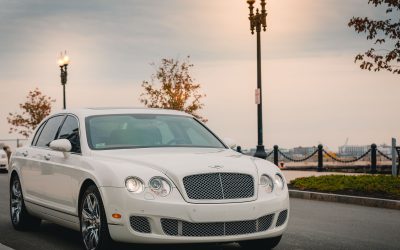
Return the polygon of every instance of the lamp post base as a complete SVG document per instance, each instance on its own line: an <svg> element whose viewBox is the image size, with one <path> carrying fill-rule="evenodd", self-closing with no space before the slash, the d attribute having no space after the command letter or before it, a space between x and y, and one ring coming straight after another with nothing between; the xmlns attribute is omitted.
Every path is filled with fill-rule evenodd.
<svg viewBox="0 0 400 250"><path fill-rule="evenodd" d="M256 151L254 155L254 157L261 158L261 159L265 159L267 158L267 154L265 150L264 145L257 145Z"/></svg>

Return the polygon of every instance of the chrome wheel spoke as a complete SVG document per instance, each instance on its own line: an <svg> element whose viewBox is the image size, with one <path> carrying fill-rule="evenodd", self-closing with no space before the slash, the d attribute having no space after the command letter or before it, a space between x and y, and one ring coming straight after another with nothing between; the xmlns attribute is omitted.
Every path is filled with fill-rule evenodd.
<svg viewBox="0 0 400 250"><path fill-rule="evenodd" d="M94 211L93 215L95 219L99 219L99 207L97 203L97 202L96 200L94 209L93 213Z"/></svg>
<svg viewBox="0 0 400 250"><path fill-rule="evenodd" d="M88 221L92 219L91 213L90 215L85 209L82 209L82 218L84 221Z"/></svg>
<svg viewBox="0 0 400 250"><path fill-rule="evenodd" d="M13 186L12 189L12 193L15 197L19 198L21 197L21 193L19 183L18 181L15 181Z"/></svg>
<svg viewBox="0 0 400 250"><path fill-rule="evenodd" d="M95 241L96 235L95 230L92 230L90 236L91 234L90 241L91 239L91 244L94 248L97 244L97 242Z"/></svg>
<svg viewBox="0 0 400 250"><path fill-rule="evenodd" d="M21 202L17 199L12 199L11 203L12 207L17 207L20 203Z"/></svg>
<svg viewBox="0 0 400 250"><path fill-rule="evenodd" d="M86 198L86 202L87 208L88 208L90 213L94 212L93 211L93 206L92 201L89 194Z"/></svg>
<svg viewBox="0 0 400 250"><path fill-rule="evenodd" d="M87 248L88 249L92 249L92 246L90 240L90 234L88 231L84 236L84 242Z"/></svg>
<svg viewBox="0 0 400 250"><path fill-rule="evenodd" d="M98 232L99 230L98 229L94 229L93 232L95 243L97 245L99 237L98 236Z"/></svg>

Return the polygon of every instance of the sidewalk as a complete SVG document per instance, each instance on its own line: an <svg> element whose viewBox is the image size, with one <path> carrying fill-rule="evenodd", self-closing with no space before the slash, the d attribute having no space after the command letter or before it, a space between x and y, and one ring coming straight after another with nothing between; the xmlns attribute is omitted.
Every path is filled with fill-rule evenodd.
<svg viewBox="0 0 400 250"><path fill-rule="evenodd" d="M290 181L296 179L296 178L313 176L332 175L362 175L362 173L349 173L331 172L324 172L310 171L306 171L288 170L282 170L287 182L290 183Z"/></svg>

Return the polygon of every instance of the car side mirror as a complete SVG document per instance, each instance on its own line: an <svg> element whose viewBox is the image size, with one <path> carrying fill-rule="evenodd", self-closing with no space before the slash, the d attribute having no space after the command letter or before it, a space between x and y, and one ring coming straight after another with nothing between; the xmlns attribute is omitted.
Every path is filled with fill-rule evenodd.
<svg viewBox="0 0 400 250"><path fill-rule="evenodd" d="M67 139L56 139L58 140L53 140L49 145L50 149L57 151L64 152L70 152L72 148L72 146L69 140Z"/></svg>
<svg viewBox="0 0 400 250"><path fill-rule="evenodd" d="M229 148L234 149L236 148L237 144L234 139L228 138L224 138L223 140L224 142Z"/></svg>

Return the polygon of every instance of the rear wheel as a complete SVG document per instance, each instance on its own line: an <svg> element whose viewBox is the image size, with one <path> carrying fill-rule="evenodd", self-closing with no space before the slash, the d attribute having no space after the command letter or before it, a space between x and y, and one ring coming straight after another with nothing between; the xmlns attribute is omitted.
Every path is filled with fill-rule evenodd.
<svg viewBox="0 0 400 250"><path fill-rule="evenodd" d="M91 185L85 191L81 198L80 207L80 225L83 244L86 250L97 250L110 249L111 239L109 234L107 222L104 207L101 198L100 194L96 186Z"/></svg>
<svg viewBox="0 0 400 250"><path fill-rule="evenodd" d="M239 242L240 246L245 249L255 249L253 250L260 249L258 250L265 249L272 249L276 247L279 243L282 237L282 235L276 237L258 240L247 241Z"/></svg>
<svg viewBox="0 0 400 250"><path fill-rule="evenodd" d="M24 201L20 181L17 175L14 175L11 180L10 193L10 214L11 220L13 227L17 230L23 230L36 228L40 225L41 221L40 219L32 216L27 212Z"/></svg>

